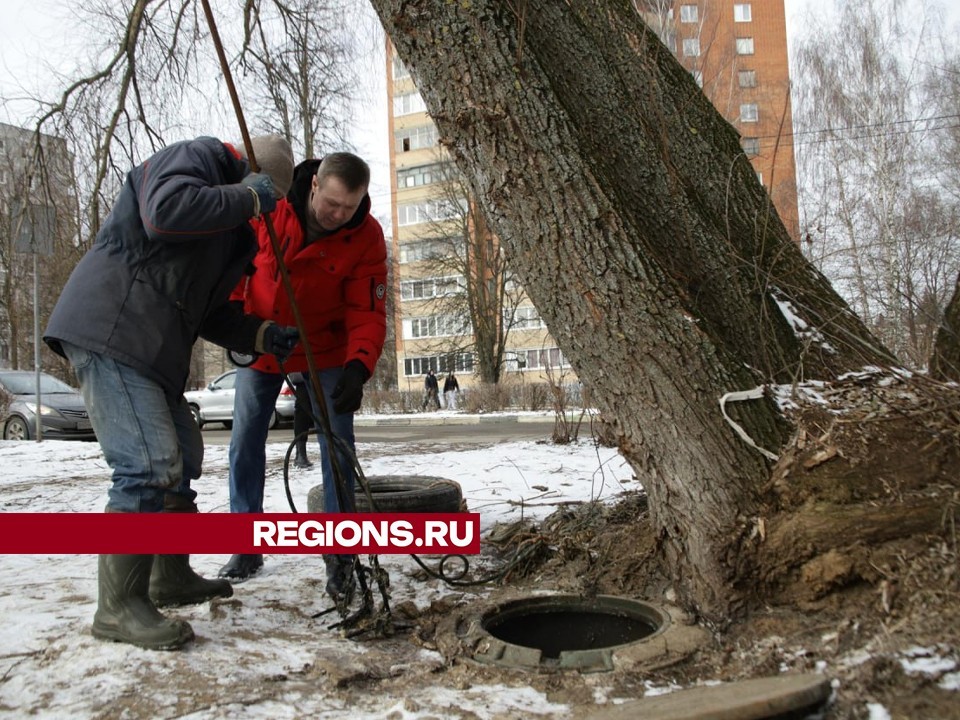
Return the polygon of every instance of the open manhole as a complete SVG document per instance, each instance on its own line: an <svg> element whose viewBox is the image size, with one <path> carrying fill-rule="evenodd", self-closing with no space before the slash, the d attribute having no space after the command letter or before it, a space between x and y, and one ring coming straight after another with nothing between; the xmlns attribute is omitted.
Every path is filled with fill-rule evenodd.
<svg viewBox="0 0 960 720"><path fill-rule="evenodd" d="M550 667L596 671L613 670L613 653L633 644L645 642L665 632L670 624L670 617L665 611L642 601L612 596L583 597L571 595L553 595L515 600L493 608L482 617L480 624L489 637L478 645L474 658L479 661L519 667Z"/></svg>

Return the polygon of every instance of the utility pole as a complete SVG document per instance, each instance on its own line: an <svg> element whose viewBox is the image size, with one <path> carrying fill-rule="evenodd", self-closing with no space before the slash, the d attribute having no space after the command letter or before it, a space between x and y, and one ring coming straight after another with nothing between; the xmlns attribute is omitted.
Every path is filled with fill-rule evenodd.
<svg viewBox="0 0 960 720"><path fill-rule="evenodd" d="M41 408L42 404L41 385L40 311L39 302L39 256L49 257L53 251L53 238L55 211L52 206L24 203L16 214L17 220L17 230L15 234L15 251L23 253L30 253L33 257L33 298L34 332L34 357L36 393L35 426L35 435L37 443L42 441Z"/></svg>

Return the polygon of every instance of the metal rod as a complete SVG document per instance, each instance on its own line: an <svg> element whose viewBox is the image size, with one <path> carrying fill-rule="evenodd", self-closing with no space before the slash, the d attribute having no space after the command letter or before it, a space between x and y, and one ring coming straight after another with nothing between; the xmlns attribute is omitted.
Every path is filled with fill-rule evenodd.
<svg viewBox="0 0 960 720"><path fill-rule="evenodd" d="M325 398L318 376L314 357L294 292L272 220L269 214L262 214L262 220L266 227L281 278L284 289L289 300L304 351L311 383L321 411L321 424L328 444L341 512L347 512L351 509L344 506L346 484L337 457L337 451ZM251 170L259 171L240 102L211 8L208 0L201 0L211 35L237 118Z"/></svg>

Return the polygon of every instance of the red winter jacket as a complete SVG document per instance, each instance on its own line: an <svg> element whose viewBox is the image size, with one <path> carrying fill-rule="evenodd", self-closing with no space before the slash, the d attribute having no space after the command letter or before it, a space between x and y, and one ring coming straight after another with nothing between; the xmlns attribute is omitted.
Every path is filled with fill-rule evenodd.
<svg viewBox="0 0 960 720"><path fill-rule="evenodd" d="M381 225L369 213L370 201L367 195L351 220L339 230L304 247L304 220L312 177L320 160L307 160L297 167L292 188L286 199L280 200L271 217L318 370L341 366L353 359L363 362L371 376L382 350L386 329L386 247ZM259 249L254 261L255 273L239 283L230 300L243 300L245 311L283 325L296 326L279 271L265 223L258 219L252 223L258 238ZM284 364L287 373L308 370L302 341ZM252 365L257 370L273 373L280 372L274 355L263 355Z"/></svg>

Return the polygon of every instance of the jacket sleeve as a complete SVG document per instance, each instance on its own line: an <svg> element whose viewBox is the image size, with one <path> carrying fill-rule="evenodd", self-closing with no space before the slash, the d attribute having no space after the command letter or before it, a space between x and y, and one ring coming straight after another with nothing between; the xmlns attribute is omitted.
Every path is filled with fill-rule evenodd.
<svg viewBox="0 0 960 720"><path fill-rule="evenodd" d="M264 320L257 316L243 313L243 303L231 300L213 309L205 318L199 333L201 337L222 347L244 353L251 354L255 353L255 345L258 332Z"/></svg>
<svg viewBox="0 0 960 720"><path fill-rule="evenodd" d="M226 169L209 143L193 141L172 145L155 155L143 165L140 186L137 190L140 214L146 233L151 239L170 242L196 239L197 234L218 233L237 226L253 217L254 199L246 187L225 176Z"/></svg>
<svg viewBox="0 0 960 720"><path fill-rule="evenodd" d="M360 360L372 375L383 348L386 332L386 276L387 272L385 239L379 223L372 221L370 231L372 237L367 249L344 282L345 320L348 339L346 361Z"/></svg>

